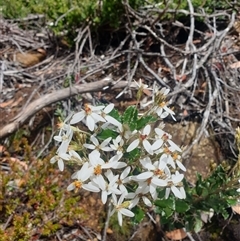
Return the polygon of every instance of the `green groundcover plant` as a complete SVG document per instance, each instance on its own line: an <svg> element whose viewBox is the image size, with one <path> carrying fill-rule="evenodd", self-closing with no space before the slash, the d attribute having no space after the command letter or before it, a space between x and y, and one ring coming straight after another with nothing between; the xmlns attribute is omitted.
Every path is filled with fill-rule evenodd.
<svg viewBox="0 0 240 241"><path fill-rule="evenodd" d="M83 189L93 192L100 193L102 201L105 205L109 199L112 204L112 213L117 212L119 225L123 224L123 216L131 217L134 222L139 222L143 218L145 208L149 207L160 215L162 224L166 225L168 229L183 228L190 230L200 231L204 221L209 220L215 214L221 214L224 218L228 218L227 208L237 203L240 190L239 165L240 157L231 173L220 165L205 180L198 174L195 186L189 185L184 176L186 169L181 160L182 149L174 143L171 135L164 130L163 119L170 115L175 120L173 110L168 107L167 96L170 90L165 88L158 90L153 89L153 99L146 105L151 105L145 113L138 113L138 105L145 89L149 89L147 85L143 85L140 80L138 84L137 102L136 106L129 106L122 115L115 109L113 104L94 106L86 103L80 112L70 115L59 125L60 129L59 134L53 138L60 143L55 156L50 160L51 164L57 162L59 168L62 172L67 164L75 165L77 170L72 176L72 182L67 186L68 191ZM235 136L240 147L240 129L237 129ZM83 131L80 127L80 121L87 127L87 131Z"/></svg>

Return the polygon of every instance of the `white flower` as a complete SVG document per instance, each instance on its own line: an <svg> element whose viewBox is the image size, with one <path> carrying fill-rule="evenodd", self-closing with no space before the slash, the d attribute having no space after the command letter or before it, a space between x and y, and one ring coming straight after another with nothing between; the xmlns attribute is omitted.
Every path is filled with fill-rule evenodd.
<svg viewBox="0 0 240 241"><path fill-rule="evenodd" d="M104 162L104 160L100 158L100 153L97 151L95 150L89 154L89 161L91 165L91 168L90 166L93 175L92 178L95 183L96 183L103 191L105 187L105 181L103 176L102 175L103 170L106 169L112 168L115 164L116 166L116 161L110 162Z"/></svg>
<svg viewBox="0 0 240 241"><path fill-rule="evenodd" d="M168 187L166 189L165 196L166 200L169 196L171 190L172 191L174 195L180 199L184 199L186 196L186 194L184 189L181 184L180 186L179 184L182 180L184 176L185 175L181 174L177 171L176 170L175 174L172 174L171 178L168 179Z"/></svg>
<svg viewBox="0 0 240 241"><path fill-rule="evenodd" d="M110 158L111 159L107 162L111 163L112 163L112 164L111 168L116 169L120 169L127 166L126 162L119 162L120 158L121 160L122 155L120 154L121 155L116 155Z"/></svg>
<svg viewBox="0 0 240 241"><path fill-rule="evenodd" d="M115 126L119 126L122 124L114 118L112 116L108 115L113 109L114 108L114 104L112 103L108 105L107 105L101 113L102 117L108 122Z"/></svg>
<svg viewBox="0 0 240 241"><path fill-rule="evenodd" d="M50 159L50 163L55 164L53 163L58 162L58 166L60 171L63 171L64 169L64 161L62 160L70 160L71 157L69 157L71 156L65 153L59 153Z"/></svg>
<svg viewBox="0 0 240 241"><path fill-rule="evenodd" d="M145 158L140 160L141 163L144 169L145 169L149 170L138 175L137 175L136 179L141 181L148 180L148 182L150 182L155 186L163 186L161 187L167 186L167 181L165 180L170 174L170 170L168 169L166 161L162 158L158 159L160 160L158 161L153 164L152 163L150 158L148 157Z"/></svg>
<svg viewBox="0 0 240 241"><path fill-rule="evenodd" d="M117 198L116 195L112 195L113 205L114 203L114 208L111 213L110 215L113 215L114 212L117 211L119 225L122 226L122 219L123 221L122 215L128 216L129 217L133 217L134 215L134 213L128 209L126 208L128 207L130 203L128 202L123 202L125 196L123 193L123 196L122 194L117 202Z"/></svg>
<svg viewBox="0 0 240 241"><path fill-rule="evenodd" d="M82 164L83 162L82 158L81 158L77 152L73 150L71 150L70 149L69 154L71 158L71 160L73 160L77 162L78 164Z"/></svg>
<svg viewBox="0 0 240 241"><path fill-rule="evenodd" d="M57 142L61 142L61 143L57 151L57 153L66 153L69 145L72 139L73 135L73 131L70 125L64 124L64 128L60 130L59 134L58 136L54 136L54 140L59 141Z"/></svg>
<svg viewBox="0 0 240 241"><path fill-rule="evenodd" d="M113 193L119 195L121 194L121 191L118 189L117 188L118 184L116 183L118 179L118 175L116 175L114 176L111 170L107 170L107 172L105 174L106 178L107 176L108 181L105 181L105 186L101 186L96 183L96 179L93 179L93 184L101 189L101 199L103 204L104 204L108 201L107 200L108 195L113 194Z"/></svg>
<svg viewBox="0 0 240 241"><path fill-rule="evenodd" d="M128 199L132 199L130 204L129 207L131 209L137 205L139 203L140 199L141 198L145 204L146 206L151 207L152 207L152 203L151 202L147 196L146 194L149 193L149 186L145 186L144 188L142 187L138 187L135 192L129 193L126 195L127 200Z"/></svg>
<svg viewBox="0 0 240 241"><path fill-rule="evenodd" d="M97 151L101 150L105 151L109 152L107 151L112 151L112 148L108 146L107 146L111 140L113 138L111 137L110 137L105 140L100 144L99 143L98 139L94 136L92 135L90 138L90 139L93 144L83 144L84 147L92 150L97 150Z"/></svg>
<svg viewBox="0 0 240 241"><path fill-rule="evenodd" d="M160 102L156 103L158 106L154 108L153 109L154 113L155 111L159 117L163 119L164 118L165 118L170 114L173 119L176 120L174 116L175 114L171 109L167 107L167 102L165 102L165 99L170 90L164 87L156 94L156 98L154 99L158 99L160 95Z"/></svg>
<svg viewBox="0 0 240 241"><path fill-rule="evenodd" d="M116 137L118 138L112 140L113 142L113 146L111 143L110 146L112 149L113 150L117 151L117 155L123 155L123 148L124 142L121 136L120 135Z"/></svg>
<svg viewBox="0 0 240 241"><path fill-rule="evenodd" d="M121 137L127 139L127 140L131 138L137 131L135 131L131 132L129 128L126 124L121 124L118 126L118 130L117 130Z"/></svg>
<svg viewBox="0 0 240 241"><path fill-rule="evenodd" d="M99 188L91 184L92 183L84 184L84 183L91 175L91 171L88 166L89 166L89 163L85 162L82 167L79 171L72 175L72 179L77 179L77 181L72 182L67 188L68 192L69 191L76 189L80 189L82 188L89 191L94 192L99 192L100 190Z"/></svg>
<svg viewBox="0 0 240 241"><path fill-rule="evenodd" d="M81 111L73 115L72 119L70 122L70 124L74 124L77 123L81 121L86 117L86 124L90 131L93 131L96 123L99 121L105 122L105 119L99 114L101 113L100 111L105 107L103 106L95 106L97 107L87 104L84 105L84 110Z"/></svg>
<svg viewBox="0 0 240 241"><path fill-rule="evenodd" d="M127 166L121 174L118 180L117 179L117 183L121 192L121 194L124 194L125 192L125 196L128 192L128 191L124 184L129 182L130 181L130 177L128 175L130 172L131 168L129 165L128 168Z"/></svg>
<svg viewBox="0 0 240 241"><path fill-rule="evenodd" d="M128 147L126 151L129 152L130 152L139 146L139 145L141 142L144 148L149 154L153 154L152 146L151 145L148 140L147 141L149 135L151 131L151 127L150 125L146 125L141 133L139 130L139 138L134 140Z"/></svg>

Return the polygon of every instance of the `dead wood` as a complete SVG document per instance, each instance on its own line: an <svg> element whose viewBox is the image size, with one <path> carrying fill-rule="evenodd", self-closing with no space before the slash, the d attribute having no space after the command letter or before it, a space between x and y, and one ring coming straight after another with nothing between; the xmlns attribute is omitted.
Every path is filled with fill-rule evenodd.
<svg viewBox="0 0 240 241"><path fill-rule="evenodd" d="M27 120L34 115L39 111L45 107L46 107L54 103L68 98L75 95L80 94L97 91L102 91L104 87L108 87L113 86L113 82L110 78L106 78L104 79L96 82L78 85L74 85L70 87L63 89L52 92L54 93L47 94L34 101L25 108L15 117L11 123L3 127L0 131L0 139L5 137L11 134L20 128L26 121ZM122 88L126 86L128 84L125 82L121 82L114 86L114 88Z"/></svg>

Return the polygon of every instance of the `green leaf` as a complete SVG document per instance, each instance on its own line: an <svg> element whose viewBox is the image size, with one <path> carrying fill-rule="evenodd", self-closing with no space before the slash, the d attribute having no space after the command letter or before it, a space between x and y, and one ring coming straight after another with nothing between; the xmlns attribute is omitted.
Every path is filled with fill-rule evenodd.
<svg viewBox="0 0 240 241"><path fill-rule="evenodd" d="M157 200L154 202L156 206L160 207L161 208L165 208L167 207L173 210L175 210L175 203L173 199L169 198L168 199L158 200Z"/></svg>
<svg viewBox="0 0 240 241"><path fill-rule="evenodd" d="M102 130L97 136L99 139L104 140L110 137L115 138L119 135L118 133L110 129L104 129L106 130Z"/></svg>
<svg viewBox="0 0 240 241"><path fill-rule="evenodd" d="M190 209L190 206L183 200L179 200L178 198L175 202L175 208L176 212L181 213L183 213Z"/></svg>
<svg viewBox="0 0 240 241"><path fill-rule="evenodd" d="M197 218L195 220L194 231L197 233L201 231L203 224L202 220Z"/></svg>
<svg viewBox="0 0 240 241"><path fill-rule="evenodd" d="M120 122L121 122L121 117L118 111L114 108L108 115L109 115Z"/></svg>
<svg viewBox="0 0 240 241"><path fill-rule="evenodd" d="M146 126L148 123L152 122L157 121L157 118L156 118L152 116L145 116L141 117L138 121L137 119L137 125L136 129L139 130Z"/></svg>
<svg viewBox="0 0 240 241"><path fill-rule="evenodd" d="M123 119L123 123L129 124L128 125L131 131L135 130L137 126L138 112L138 111L135 106L129 106L124 113L122 117Z"/></svg>
<svg viewBox="0 0 240 241"><path fill-rule="evenodd" d="M140 158L140 155L141 153L139 148L135 148L135 149L128 153L126 153L124 154L124 158L128 159L129 160L129 164L133 163L134 161Z"/></svg>
<svg viewBox="0 0 240 241"><path fill-rule="evenodd" d="M166 207L168 208L166 208L163 210L165 214L166 218L172 217L174 211L170 208Z"/></svg>
<svg viewBox="0 0 240 241"><path fill-rule="evenodd" d="M139 223L143 220L145 213L142 209L137 206L135 206L132 210L134 213L135 214L134 219L134 223Z"/></svg>

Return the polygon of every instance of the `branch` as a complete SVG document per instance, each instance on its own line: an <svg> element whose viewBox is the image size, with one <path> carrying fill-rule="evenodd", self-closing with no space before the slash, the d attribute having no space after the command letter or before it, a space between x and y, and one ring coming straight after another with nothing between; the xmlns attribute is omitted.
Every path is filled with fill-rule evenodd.
<svg viewBox="0 0 240 241"><path fill-rule="evenodd" d="M84 93L89 92L93 92L103 90L103 88L109 86L113 84L113 80L109 78L106 78L100 81L90 83L78 85L74 85L70 87L63 89L52 92L54 93L47 94L34 101L30 104L24 109L14 118L13 118L11 123L3 127L0 131L0 139L6 137L11 134L23 125L28 119L34 115L43 108L54 103L65 99L75 95ZM120 88L126 85L128 83L124 82L113 87L116 88Z"/></svg>

